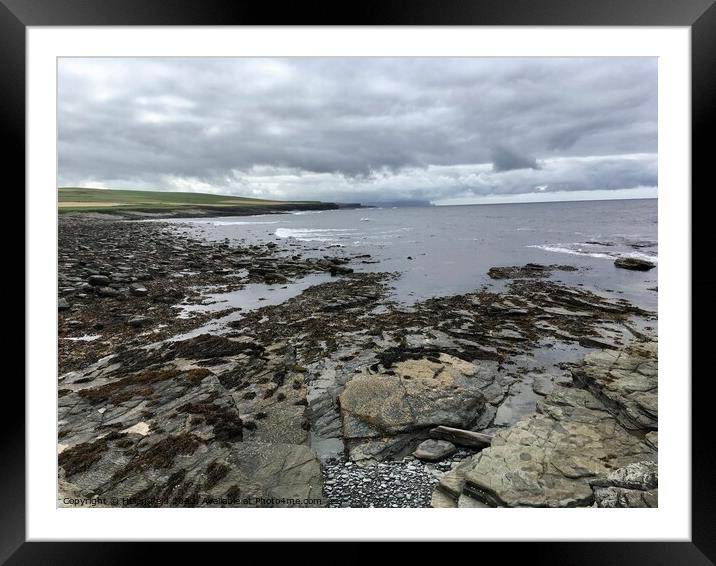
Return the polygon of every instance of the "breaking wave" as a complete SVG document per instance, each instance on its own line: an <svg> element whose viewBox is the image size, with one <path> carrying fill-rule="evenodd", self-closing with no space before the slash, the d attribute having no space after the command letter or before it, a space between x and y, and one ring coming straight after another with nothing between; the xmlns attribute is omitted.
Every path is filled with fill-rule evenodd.
<svg viewBox="0 0 716 566"><path fill-rule="evenodd" d="M582 246L586 245L593 249L594 244L575 243L573 244L559 244L551 245L547 244L531 245L527 247L555 253L559 253L605 259L615 259L619 257L627 257L649 261L656 263L658 262L658 256L640 252L599 251L595 251L592 249L583 249Z"/></svg>
<svg viewBox="0 0 716 566"><path fill-rule="evenodd" d="M356 235L357 231L349 229L320 229L298 228L279 228L275 231L275 235L280 238L292 238L300 241L309 242L332 242L344 236Z"/></svg>

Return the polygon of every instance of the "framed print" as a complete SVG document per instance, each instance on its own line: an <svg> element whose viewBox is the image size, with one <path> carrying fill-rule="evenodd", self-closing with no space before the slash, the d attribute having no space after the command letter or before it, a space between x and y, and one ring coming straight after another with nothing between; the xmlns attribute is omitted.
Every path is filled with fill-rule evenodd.
<svg viewBox="0 0 716 566"><path fill-rule="evenodd" d="M9 564L123 562L167 552L151 542L306 541L351 543L356 561L363 543L390 541L492 542L538 563L713 563L713 456L708 447L708 383L694 367L692 353L707 351L706 333L692 332L693 289L712 290L704 223L692 221L694 179L704 178L713 116L716 9L709 0L609 3L552 0L364 6L350 19L318 4L280 12L221 2L163 5L2 0L3 115L9 164L26 190L26 383L7 382L25 402L25 420L5 425L2 558ZM180 553L197 558L203 547L183 544ZM709 316L710 300L696 314Z"/></svg>

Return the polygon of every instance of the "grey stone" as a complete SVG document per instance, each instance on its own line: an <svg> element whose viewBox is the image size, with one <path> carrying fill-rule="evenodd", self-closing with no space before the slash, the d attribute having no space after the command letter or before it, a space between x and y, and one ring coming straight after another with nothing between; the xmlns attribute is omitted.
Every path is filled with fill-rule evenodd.
<svg viewBox="0 0 716 566"><path fill-rule="evenodd" d="M118 297L121 293L117 290L110 287L98 287L96 291L98 295L105 297Z"/></svg>
<svg viewBox="0 0 716 566"><path fill-rule="evenodd" d="M152 318L145 316L135 316L128 320L127 324L133 327L141 327L146 325L151 322Z"/></svg>
<svg viewBox="0 0 716 566"><path fill-rule="evenodd" d="M545 396L552 392L554 388L554 384L551 376L545 375L536 375L534 378L532 388L534 392L540 395Z"/></svg>
<svg viewBox="0 0 716 566"><path fill-rule="evenodd" d="M432 462L436 462L445 458L455 453L457 449L453 443L443 440L428 439L422 442L417 448L413 454L418 459Z"/></svg>
<svg viewBox="0 0 716 566"><path fill-rule="evenodd" d="M647 271L652 269L657 266L655 263L645 260L636 258L626 257L619 257L614 262L614 266L624 269L642 271Z"/></svg>
<svg viewBox="0 0 716 566"><path fill-rule="evenodd" d="M137 283L132 283L130 286L130 293L136 296L144 296L148 294L148 291L145 286L142 285Z"/></svg>
<svg viewBox="0 0 716 566"><path fill-rule="evenodd" d="M109 277L102 275L97 274L95 275L90 275L87 280L89 284L95 286L104 287L108 285L110 281Z"/></svg>

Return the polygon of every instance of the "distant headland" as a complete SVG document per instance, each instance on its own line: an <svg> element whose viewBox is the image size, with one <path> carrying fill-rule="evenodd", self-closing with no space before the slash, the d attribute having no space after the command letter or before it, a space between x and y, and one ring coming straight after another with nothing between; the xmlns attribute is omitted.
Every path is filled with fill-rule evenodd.
<svg viewBox="0 0 716 566"><path fill-rule="evenodd" d="M59 187L58 192L58 213L63 214L90 213L117 216L134 217L155 217L159 218L201 216L237 216L276 213L305 210L332 210L346 208L362 208L359 203L340 203L316 201L292 201L272 200L193 192L176 192L141 190L126 190L97 188Z"/></svg>

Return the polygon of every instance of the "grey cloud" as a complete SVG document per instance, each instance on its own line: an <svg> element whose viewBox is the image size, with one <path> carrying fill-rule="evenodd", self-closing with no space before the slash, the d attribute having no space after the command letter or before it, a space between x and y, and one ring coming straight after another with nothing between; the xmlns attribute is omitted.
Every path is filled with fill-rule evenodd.
<svg viewBox="0 0 716 566"><path fill-rule="evenodd" d="M530 192L545 174L541 164L548 159L608 155L629 164L601 171L599 178L592 178L594 166L577 160L583 178L603 188L641 181L657 183L650 171L633 172L633 167L647 167L640 161L629 161L628 154L655 154L657 146L656 58L413 58L155 59L61 59L59 66L59 184L64 185L88 184L165 189L219 190L268 196L284 195L293 198L313 198L321 191L307 180L321 175L338 182L332 200L356 200L366 188L393 190L406 198L432 198L447 189L436 169L494 163L494 172L481 174L480 191ZM549 186L584 185L572 176L553 179ZM272 167L276 174L262 175L260 184L253 171ZM521 186L504 182L518 168ZM465 178L450 190L467 190ZM286 181L287 170L304 182Z"/></svg>
<svg viewBox="0 0 716 566"><path fill-rule="evenodd" d="M495 146L492 151L492 158L493 170L499 172L520 169L539 169L535 158L519 154L518 152L501 146Z"/></svg>

